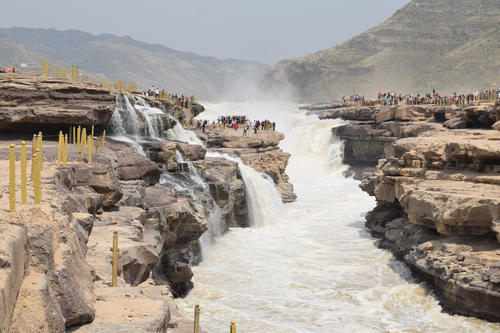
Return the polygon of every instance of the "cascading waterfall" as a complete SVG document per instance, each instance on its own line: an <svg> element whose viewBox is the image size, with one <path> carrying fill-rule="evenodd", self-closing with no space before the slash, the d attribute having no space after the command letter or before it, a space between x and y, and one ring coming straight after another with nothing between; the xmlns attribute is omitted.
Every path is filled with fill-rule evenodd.
<svg viewBox="0 0 500 333"><path fill-rule="evenodd" d="M133 97L138 100L140 104L132 104L126 95L116 95L116 106L111 118L110 129L111 138L128 144L137 152L145 156L145 152L139 142L149 139L159 139L164 136L163 130L165 126L165 121L167 116L162 110L150 106L146 100L139 96ZM140 123L144 124L141 136L141 127ZM140 117L143 121L139 121Z"/></svg>
<svg viewBox="0 0 500 333"><path fill-rule="evenodd" d="M262 226L276 224L283 219L286 212L286 207L282 202L280 194L276 188L273 181L268 175L258 172L247 166L238 158L223 153L213 152L207 152L207 157L220 157L235 162L237 162L245 185L246 191L247 204L251 226Z"/></svg>
<svg viewBox="0 0 500 333"><path fill-rule="evenodd" d="M203 199L208 203L205 206L207 218L208 230L202 235L201 239L202 251L206 251L209 245L213 243L217 237L222 236L224 231L222 216L220 209L211 197L208 186L204 179L200 175L191 161L185 161L182 155L179 151L176 151L176 155L178 163L185 164L187 165L187 174L190 180L201 188L205 198L201 198L193 192L194 198Z"/></svg>
<svg viewBox="0 0 500 333"><path fill-rule="evenodd" d="M147 101L141 97L136 96L137 100L142 104L136 104L135 107L139 112L142 116L146 124L145 129L145 136L157 139L163 136L164 120L166 115L163 111L157 108L151 107Z"/></svg>
<svg viewBox="0 0 500 333"><path fill-rule="evenodd" d="M175 140L191 144L194 144L203 145L203 144L200 139L196 136L196 134L191 131L189 131L185 129L177 122L175 126L172 128L167 130L167 131L166 135L169 140Z"/></svg>
<svg viewBox="0 0 500 333"><path fill-rule="evenodd" d="M311 332L318 333L341 332L499 332L500 325L471 318L443 313L439 303L425 287L412 278L410 270L387 251L376 248L374 240L364 228L364 214L374 207L374 201L359 189L357 180L343 178L345 167L341 162L341 142L332 137L331 128L344 122L340 120L320 120L315 116L307 116L292 105L258 104L259 105L226 103L208 106L200 118L213 120L220 114L245 114L254 119L266 119L271 115L286 136L280 146L291 154L287 172L298 196L297 202L284 206L272 203L275 192L261 182L266 179L240 165L240 169L252 203L256 228L234 228L210 247L199 266L194 267L194 288L186 298L178 301L180 307L187 316L191 316L194 305L199 303L202 309L201 325L205 331L214 333L224 331L232 320L236 320L239 332L294 333Z"/></svg>

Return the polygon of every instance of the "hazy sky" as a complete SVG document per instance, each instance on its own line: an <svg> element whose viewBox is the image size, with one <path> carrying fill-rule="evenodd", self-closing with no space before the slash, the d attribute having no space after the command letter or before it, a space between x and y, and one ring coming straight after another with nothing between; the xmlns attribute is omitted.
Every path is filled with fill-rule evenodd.
<svg viewBox="0 0 500 333"><path fill-rule="evenodd" d="M2 1L0 27L25 27L54 28L59 30L76 29L96 34L106 32L122 36L127 35L142 41L163 44L172 48L220 58L232 58L254 60L274 65L279 60L298 57L330 47L382 22L411 0L193 0L162 1L100 0L13 0L15 1Z"/></svg>

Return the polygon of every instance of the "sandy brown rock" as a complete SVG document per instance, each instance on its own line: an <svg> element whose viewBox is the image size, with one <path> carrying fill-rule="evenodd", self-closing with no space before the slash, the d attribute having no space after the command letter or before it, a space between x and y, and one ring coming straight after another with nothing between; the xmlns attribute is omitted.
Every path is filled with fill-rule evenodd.
<svg viewBox="0 0 500 333"><path fill-rule="evenodd" d="M377 207L366 216L366 225L374 236L382 237L379 246L390 249L410 266L415 275L430 283L445 309L451 312L474 316L496 321L500 320L497 310L500 303L497 279L500 245L493 235L499 239L500 193L500 137L497 131L482 129L456 129L462 127L487 127L492 120L492 103L465 108L452 108L442 114L453 117L443 123L444 127L430 119L426 121L405 122L415 128L406 137L404 130L398 133L394 131L395 122L387 121L381 122L377 128L388 128L398 138L379 160L374 173L363 180L361 188L377 198ZM404 128L401 121L397 128Z"/></svg>
<svg viewBox="0 0 500 333"><path fill-rule="evenodd" d="M106 125L111 118L115 103L115 97L111 95L109 91L90 84L86 84L53 78L45 78L37 74L19 73L12 82L7 74L0 76L0 128L7 130L38 130L40 126L56 128L66 128L67 124L90 125Z"/></svg>
<svg viewBox="0 0 500 333"><path fill-rule="evenodd" d="M236 131L229 129L222 130L218 129L212 129L206 133L198 132L199 137L206 142L207 148L216 151L238 157L247 165L251 167L257 171L265 173L270 176L277 185L282 184L288 184L283 186L278 186L284 202L292 202L296 200L296 196L293 192L293 185L288 182L288 176L285 171L291 154L283 152L278 146L280 141L284 139L284 134L273 131L258 131L257 135L249 132L248 136L243 136L243 130Z"/></svg>
<svg viewBox="0 0 500 333"><path fill-rule="evenodd" d="M25 271L25 265L27 262L27 231L24 227L8 224L0 224L0 312L5 319L0 321L0 332L7 332L10 326L11 320L18 295L20 289L22 284Z"/></svg>
<svg viewBox="0 0 500 333"><path fill-rule="evenodd" d="M148 184L152 184L157 183L162 172L162 171L156 164L149 159L138 154L132 154L129 152L125 152L121 151L117 153L117 162L118 164L117 169L118 175L121 180L136 180L140 179L145 181Z"/></svg>

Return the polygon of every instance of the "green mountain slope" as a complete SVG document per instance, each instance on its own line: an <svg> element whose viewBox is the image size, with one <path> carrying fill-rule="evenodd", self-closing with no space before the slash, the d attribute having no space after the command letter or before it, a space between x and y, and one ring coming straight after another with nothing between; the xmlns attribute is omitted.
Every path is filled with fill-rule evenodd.
<svg viewBox="0 0 500 333"><path fill-rule="evenodd" d="M35 55L42 55L56 62L70 64L78 64L81 70L97 74L102 74L111 79L120 79L128 81L137 81L144 89L152 85L168 89L175 92L193 94L201 98L216 98L227 88L240 81L255 81L261 78L269 66L255 62L230 59L222 60L211 57L200 56L193 53L174 50L161 45L144 43L128 37L119 37L108 34L94 35L75 30L61 31L50 29L38 29L13 28L9 29L0 29L0 33L8 36L14 43ZM0 48L0 56L9 52L9 48L13 44L5 45L1 43Z"/></svg>
<svg viewBox="0 0 500 333"><path fill-rule="evenodd" d="M465 90L480 88L490 88L500 74L500 56L498 27L500 26L500 0L414 0L398 11L389 19L380 25L336 46L298 59L282 61L270 70L264 77L264 84L268 86L278 86L287 82L294 88L297 100L325 100L353 94L374 95L379 91L418 92L426 92L434 88L444 91Z"/></svg>

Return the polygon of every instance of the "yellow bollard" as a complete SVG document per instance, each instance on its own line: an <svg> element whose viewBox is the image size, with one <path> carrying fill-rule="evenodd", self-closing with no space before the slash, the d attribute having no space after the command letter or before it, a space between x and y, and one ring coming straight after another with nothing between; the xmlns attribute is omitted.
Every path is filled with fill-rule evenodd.
<svg viewBox="0 0 500 333"><path fill-rule="evenodd" d="M234 321L232 321L230 327L230 333L236 333L236 326Z"/></svg>
<svg viewBox="0 0 500 333"><path fill-rule="evenodd" d="M37 138L37 144L36 149L39 150L38 156L39 158L39 162L40 170L43 170L43 139L42 132L39 132Z"/></svg>
<svg viewBox="0 0 500 333"><path fill-rule="evenodd" d="M85 126L82 130L82 134L80 144L80 154L83 155L85 146L87 145L86 139L87 139L86 134L86 130Z"/></svg>
<svg viewBox="0 0 500 333"><path fill-rule="evenodd" d="M16 212L15 211L15 145L11 143L9 151L9 205L9 211L12 213Z"/></svg>
<svg viewBox="0 0 500 333"><path fill-rule="evenodd" d="M106 134L106 130L104 130L103 132L102 139L102 143L101 152L102 154L104 150L105 140Z"/></svg>
<svg viewBox="0 0 500 333"><path fill-rule="evenodd" d="M112 285L113 287L117 287L117 283L118 265L118 231L114 231L113 238L113 253L112 272Z"/></svg>
<svg viewBox="0 0 500 333"><path fill-rule="evenodd" d="M88 149L88 163L90 167L92 164L92 151L93 141L91 136L89 134L88 139L87 147Z"/></svg>
<svg viewBox="0 0 500 333"><path fill-rule="evenodd" d="M35 153L37 137L35 133L33 136L32 143L32 151L31 168L31 179L33 182L34 176L34 171L33 156Z"/></svg>
<svg viewBox="0 0 500 333"><path fill-rule="evenodd" d="M91 130L91 136L94 137L94 125L92 125Z"/></svg>
<svg viewBox="0 0 500 333"><path fill-rule="evenodd" d="M26 167L27 163L26 150L26 142L22 140L21 147L21 201L22 205L26 205L27 203L27 182Z"/></svg>
<svg viewBox="0 0 500 333"><path fill-rule="evenodd" d="M81 126L78 126L77 133L76 141L77 147L77 151L79 154L80 150L80 146L81 132Z"/></svg>
<svg viewBox="0 0 500 333"><path fill-rule="evenodd" d="M74 146L76 143L75 139L76 137L76 129L74 125L72 129L73 137L72 142Z"/></svg>
<svg viewBox="0 0 500 333"><path fill-rule="evenodd" d="M63 166L67 166L68 148L68 134L66 134L64 135L63 152Z"/></svg>
<svg viewBox="0 0 500 333"><path fill-rule="evenodd" d="M35 164L35 172L34 170L35 176L35 180L34 185L36 189L35 194L35 204L39 204L41 200L41 173L43 161L42 160L42 156L39 149L37 147L36 152L36 154L37 158Z"/></svg>
<svg viewBox="0 0 500 333"><path fill-rule="evenodd" d="M33 180L34 196L34 200L35 204L38 204L39 203L38 198L38 185L37 174L38 156L36 152L35 154L33 154L32 162L33 174Z"/></svg>
<svg viewBox="0 0 500 333"><path fill-rule="evenodd" d="M196 304L194 311L194 333L199 333L199 322L200 312L200 308L198 304Z"/></svg>
<svg viewBox="0 0 500 333"><path fill-rule="evenodd" d="M61 130L59 133L58 147L57 158L57 166L59 166L61 162L62 157L63 145L63 135Z"/></svg>

